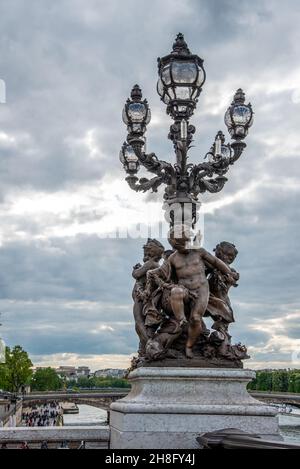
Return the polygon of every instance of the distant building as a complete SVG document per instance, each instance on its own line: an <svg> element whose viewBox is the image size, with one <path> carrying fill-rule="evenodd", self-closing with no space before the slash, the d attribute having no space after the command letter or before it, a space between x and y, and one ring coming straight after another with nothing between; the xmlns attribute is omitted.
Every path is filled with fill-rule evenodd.
<svg viewBox="0 0 300 469"><path fill-rule="evenodd" d="M77 372L76 372L78 377L82 376L89 377L89 376L91 373L90 368L86 366L80 366L77 368Z"/></svg>
<svg viewBox="0 0 300 469"><path fill-rule="evenodd" d="M95 371L94 376L97 377L101 377L120 378L124 378L126 370L124 369L113 369L107 368L109 369L103 369Z"/></svg>
<svg viewBox="0 0 300 469"><path fill-rule="evenodd" d="M59 376L67 381L75 380L76 381L81 377L89 377L91 372L90 373L90 368L86 366L81 366L77 368L73 366L60 366L60 367L56 369L56 371Z"/></svg>

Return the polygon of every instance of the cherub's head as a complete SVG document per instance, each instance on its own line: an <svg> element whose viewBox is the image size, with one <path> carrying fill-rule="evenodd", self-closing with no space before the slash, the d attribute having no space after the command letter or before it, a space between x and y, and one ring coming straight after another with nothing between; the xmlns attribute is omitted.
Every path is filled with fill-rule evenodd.
<svg viewBox="0 0 300 469"><path fill-rule="evenodd" d="M234 244L224 241L220 243L219 243L214 250L215 251L215 255L225 263L229 265L230 264L234 261L238 253L238 251L235 246Z"/></svg>
<svg viewBox="0 0 300 469"><path fill-rule="evenodd" d="M190 249L190 246L188 245L191 240L191 233L189 228L185 225L174 226L169 232L168 235L168 240L173 249L178 251L181 252L185 252Z"/></svg>
<svg viewBox="0 0 300 469"><path fill-rule="evenodd" d="M168 250L165 250L163 255L163 259L166 260L174 253L174 250L170 250L172 249Z"/></svg>
<svg viewBox="0 0 300 469"><path fill-rule="evenodd" d="M164 349L160 342L154 340L154 339L150 339L147 341L146 348L146 353L147 357L154 360L158 359L162 354L164 350Z"/></svg>
<svg viewBox="0 0 300 469"><path fill-rule="evenodd" d="M158 262L161 259L164 252L164 247L160 242L155 239L148 238L147 243L143 246L144 252L144 262L145 262L151 258Z"/></svg>

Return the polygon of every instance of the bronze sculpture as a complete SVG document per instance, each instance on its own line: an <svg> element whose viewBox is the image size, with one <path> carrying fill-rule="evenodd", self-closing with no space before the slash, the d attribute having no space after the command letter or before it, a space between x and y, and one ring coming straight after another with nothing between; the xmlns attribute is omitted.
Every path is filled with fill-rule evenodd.
<svg viewBox="0 0 300 469"><path fill-rule="evenodd" d="M234 319L228 293L230 286L237 286L236 282L239 278L239 274L228 266L238 254L235 246L230 243L222 242L216 248L214 257L202 247L194 249L187 246L191 235L187 227L182 226L182 233L176 234L173 228L169 234L169 242L174 250L166 252L162 266L157 265L158 256L162 256L162 244L155 240L149 240L144 247L144 266L139 264L134 267L133 276L137 281L133 292L136 329L140 339L139 358L135 361L135 365L151 364L164 366L166 362L171 365L209 366L227 366L230 361L232 366L241 367L241 358L248 358L245 347L239 345L231 346L228 326ZM207 315L214 319L211 333L207 328L203 319ZM152 248L152 257L148 256Z"/></svg>
<svg viewBox="0 0 300 469"><path fill-rule="evenodd" d="M133 276L136 281L133 292L136 331L140 339L139 356L134 365L150 364L167 366L213 366L242 367L241 360L248 357L246 348L240 344L232 345L228 329L234 318L228 294L231 287L236 285L240 275L230 266L237 254L237 250L233 244L223 241L216 247L214 256L192 241L200 204L198 196L207 191L213 193L221 191L228 179L224 176L241 156L246 146L244 140L253 122L253 111L250 103L246 104L244 91L238 89L224 117L226 125L233 142L226 144L223 132L219 131L210 150L206 155L209 160L195 164L188 163L188 154L196 128L188 122L194 112L206 77L202 59L197 55L191 53L183 36L180 32L176 38L171 53L158 59L158 78L157 89L162 101L167 105L167 112L173 120L168 137L172 141L176 157L175 165L160 159L153 153L146 153L146 128L151 119L151 113L147 100L143 99L140 87L135 84L123 110L123 120L127 127L128 134L120 153L120 159L127 174L126 181L134 191L156 191L161 184L166 184L163 206L170 228L168 241L173 249L165 251L161 243L150 238L144 247L144 265L138 264L133 268ZM152 179L138 178L137 174L141 166L155 175ZM205 325L205 317L213 318L212 332Z"/></svg>

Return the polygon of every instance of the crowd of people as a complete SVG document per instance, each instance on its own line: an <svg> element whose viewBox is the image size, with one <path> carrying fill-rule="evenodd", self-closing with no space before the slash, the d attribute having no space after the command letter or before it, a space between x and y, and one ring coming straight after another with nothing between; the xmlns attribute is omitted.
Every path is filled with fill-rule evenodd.
<svg viewBox="0 0 300 469"><path fill-rule="evenodd" d="M36 427L55 426L60 424L62 417L63 412L61 407L58 402L54 401L46 404L33 406L30 410L23 412L22 417L22 425L30 427Z"/></svg>

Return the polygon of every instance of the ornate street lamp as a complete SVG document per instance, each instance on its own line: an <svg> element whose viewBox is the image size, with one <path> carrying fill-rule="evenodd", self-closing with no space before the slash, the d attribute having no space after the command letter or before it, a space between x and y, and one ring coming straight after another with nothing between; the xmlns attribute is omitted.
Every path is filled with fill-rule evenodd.
<svg viewBox="0 0 300 469"><path fill-rule="evenodd" d="M146 126L150 121L151 117L151 113L146 99L142 100L142 93L140 87L136 84L131 91L131 99L128 99L124 107L122 116L124 122L127 126L128 132L131 138L142 138L146 130Z"/></svg>
<svg viewBox="0 0 300 469"><path fill-rule="evenodd" d="M205 72L203 66L203 60L196 55L191 54L189 50L182 34L179 33L173 45L173 51L168 55L162 58L158 58L158 65L159 79L157 85L157 90L162 100L167 106L167 113L171 115L174 120L187 119L193 114L195 108L203 85L205 81Z"/></svg>
<svg viewBox="0 0 300 469"><path fill-rule="evenodd" d="M245 105L245 94L242 89L238 89L235 95L230 107L226 111L224 120L230 134L232 138L237 140L241 140L245 138L248 132L249 127L253 124L253 113L252 109L251 104Z"/></svg>
<svg viewBox="0 0 300 469"><path fill-rule="evenodd" d="M225 176L229 168L241 155L246 145L242 140L246 137L253 122L253 112L250 104L245 105L245 95L241 88L237 90L232 103L225 114L225 122L231 137L234 141L226 144L224 134L219 131L211 148L207 154L208 160L197 164L188 164L188 154L196 128L188 122L196 107L205 79L205 72L203 66L203 60L197 55L191 53L181 33L177 35L171 54L158 59L158 72L159 76L157 90L162 100L167 106L166 111L175 122L171 125L168 137L173 143L176 156L176 164L159 160L154 153L147 154L145 150L145 139L146 127L150 121L151 115L147 100L142 100L142 91L138 85L134 86L131 93L131 99L127 100L123 112L123 120L127 127L128 135L120 154L120 159L128 175L126 179L131 188L136 191L156 191L161 184L165 184L164 207L167 211L171 227L176 223L184 223L194 227L197 217L197 210L200 204L198 195L207 191L212 193L221 191L227 180ZM156 176L150 179L136 177L140 164Z"/></svg>

